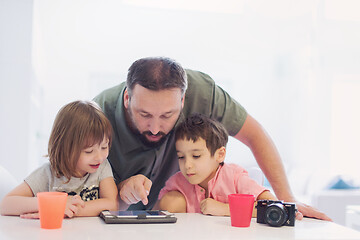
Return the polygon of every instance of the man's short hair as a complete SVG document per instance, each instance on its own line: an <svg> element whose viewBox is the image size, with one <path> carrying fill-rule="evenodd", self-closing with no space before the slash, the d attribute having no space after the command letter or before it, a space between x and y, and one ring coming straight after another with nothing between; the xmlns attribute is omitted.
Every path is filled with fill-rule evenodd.
<svg viewBox="0 0 360 240"><path fill-rule="evenodd" d="M129 68L126 82L129 95L131 96L133 88L138 84L147 89L156 91L159 90L174 88L180 88L183 97L187 88L187 76L185 71L180 64L173 60L169 58L161 57L149 57L147 58L143 58L136 61Z"/></svg>
<svg viewBox="0 0 360 240"><path fill-rule="evenodd" d="M191 140L195 142L200 138L205 139L206 145L210 152L212 157L215 154L216 150L224 146L225 148L228 141L228 133L224 126L219 122L202 114L196 113L187 118L176 127L175 132L175 141L180 140Z"/></svg>

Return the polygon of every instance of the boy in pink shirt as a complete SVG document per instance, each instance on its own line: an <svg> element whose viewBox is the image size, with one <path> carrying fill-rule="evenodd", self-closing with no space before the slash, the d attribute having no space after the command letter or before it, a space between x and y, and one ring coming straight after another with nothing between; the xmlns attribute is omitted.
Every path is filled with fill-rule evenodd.
<svg viewBox="0 0 360 240"><path fill-rule="evenodd" d="M224 164L228 135L226 129L218 122L200 114L194 114L178 125L175 131L176 148L179 161L180 171L172 176L166 183L164 188L160 192L159 197L158 208L172 212L177 212L200 213L211 215L224 216L230 216L228 200L228 195L234 193L249 194L253 194L257 200L262 199L267 199L276 200L276 197L249 177L246 170L234 164ZM254 207L253 218L257 215Z"/></svg>

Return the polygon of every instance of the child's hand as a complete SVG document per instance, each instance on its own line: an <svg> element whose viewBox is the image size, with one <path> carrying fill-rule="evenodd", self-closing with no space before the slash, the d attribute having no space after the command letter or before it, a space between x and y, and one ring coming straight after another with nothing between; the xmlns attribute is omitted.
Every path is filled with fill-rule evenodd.
<svg viewBox="0 0 360 240"><path fill-rule="evenodd" d="M202 213L207 215L222 216L230 216L229 205L225 203L219 202L215 200L210 198L207 198L200 202L200 209Z"/></svg>
<svg viewBox="0 0 360 240"><path fill-rule="evenodd" d="M39 213L37 212L33 213L30 213L22 214L21 213L20 218L29 219L39 219Z"/></svg>
<svg viewBox="0 0 360 240"><path fill-rule="evenodd" d="M65 217L71 218L75 216L76 216L79 211L79 209L85 207L85 203L78 194L74 196L68 196L67 202L65 210Z"/></svg>
<svg viewBox="0 0 360 240"><path fill-rule="evenodd" d="M65 217L71 218L75 216L78 212L80 207L82 208L85 206L85 202L82 200L81 200L80 196L76 195L74 196L68 196L67 202L65 210ZM39 219L39 213L37 212L33 213L28 213L20 215L21 218L28 219Z"/></svg>

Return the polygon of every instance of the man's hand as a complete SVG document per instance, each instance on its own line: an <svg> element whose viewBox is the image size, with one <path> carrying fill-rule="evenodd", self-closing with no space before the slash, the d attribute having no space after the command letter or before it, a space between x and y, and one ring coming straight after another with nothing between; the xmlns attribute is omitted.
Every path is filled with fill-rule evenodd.
<svg viewBox="0 0 360 240"><path fill-rule="evenodd" d="M332 221L332 219L330 218L325 214L314 208L310 206L300 202L296 202L296 206L298 210L296 217L297 220L300 220L304 217L302 216L313 218L315 218L328 221Z"/></svg>
<svg viewBox="0 0 360 240"><path fill-rule="evenodd" d="M133 176L121 182L118 187L119 189L119 194L121 199L127 204L134 204L140 201L145 205L149 204L148 203L148 199L147 196L148 196L152 185L152 181L143 175L142 174L138 174L138 175Z"/></svg>
<svg viewBox="0 0 360 240"><path fill-rule="evenodd" d="M200 202L200 209L203 214L217 216L230 216L230 214L229 205L225 203L219 202L215 200L210 198L206 198Z"/></svg>

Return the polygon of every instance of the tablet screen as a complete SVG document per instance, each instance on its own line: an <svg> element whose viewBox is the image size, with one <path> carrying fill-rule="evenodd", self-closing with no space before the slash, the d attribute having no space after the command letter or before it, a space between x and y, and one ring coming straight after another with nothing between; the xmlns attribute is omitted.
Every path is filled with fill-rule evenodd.
<svg viewBox="0 0 360 240"><path fill-rule="evenodd" d="M133 211L111 211L112 214L118 216L137 216L141 215L152 216L165 216L166 214L164 212L160 211L151 211L139 210L135 210Z"/></svg>

